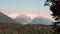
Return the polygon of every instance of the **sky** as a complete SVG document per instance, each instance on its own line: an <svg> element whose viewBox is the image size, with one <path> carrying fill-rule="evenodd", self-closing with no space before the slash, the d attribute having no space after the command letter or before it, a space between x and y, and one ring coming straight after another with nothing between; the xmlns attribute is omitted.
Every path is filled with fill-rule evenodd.
<svg viewBox="0 0 60 34"><path fill-rule="evenodd" d="M24 14L32 18L36 17L37 16L45 17L46 18L52 20L52 16L49 14L51 14L51 10L50 12L49 7L44 6L44 4L46 0L0 0L0 12L4 13L5 14L14 19L15 18L20 15L23 14Z"/></svg>

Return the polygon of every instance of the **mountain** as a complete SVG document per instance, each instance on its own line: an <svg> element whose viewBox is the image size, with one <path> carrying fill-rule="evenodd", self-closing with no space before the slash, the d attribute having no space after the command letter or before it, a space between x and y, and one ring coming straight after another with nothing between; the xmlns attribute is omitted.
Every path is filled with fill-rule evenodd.
<svg viewBox="0 0 60 34"><path fill-rule="evenodd" d="M30 22L31 18L26 16L27 15L19 15L21 16L17 16L15 19L16 22L24 24L28 24Z"/></svg>
<svg viewBox="0 0 60 34"><path fill-rule="evenodd" d="M52 21L48 19L40 17L37 17L33 19L32 20L30 24L46 24L47 25L52 24Z"/></svg>
<svg viewBox="0 0 60 34"><path fill-rule="evenodd" d="M16 21L15 21L6 15L0 12L0 22L4 23L8 22L9 23L16 23Z"/></svg>
<svg viewBox="0 0 60 34"><path fill-rule="evenodd" d="M26 24L46 24L47 25L52 23L52 21L48 19L40 17L36 17L32 19L31 18L26 16L27 15L21 15L17 17L16 16L15 21L19 22L17 23Z"/></svg>

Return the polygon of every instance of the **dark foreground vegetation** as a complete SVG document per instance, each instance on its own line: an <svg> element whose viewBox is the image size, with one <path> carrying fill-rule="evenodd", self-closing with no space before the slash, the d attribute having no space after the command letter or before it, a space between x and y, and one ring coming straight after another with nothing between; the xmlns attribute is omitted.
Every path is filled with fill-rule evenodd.
<svg viewBox="0 0 60 34"><path fill-rule="evenodd" d="M8 23L0 23L0 34L53 34L49 31L51 31L51 26L47 25L35 24L28 24L24 25L20 24Z"/></svg>

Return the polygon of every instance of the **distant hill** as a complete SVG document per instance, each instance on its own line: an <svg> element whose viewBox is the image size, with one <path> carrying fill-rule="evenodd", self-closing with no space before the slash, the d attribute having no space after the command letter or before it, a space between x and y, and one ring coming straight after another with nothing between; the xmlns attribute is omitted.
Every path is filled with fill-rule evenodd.
<svg viewBox="0 0 60 34"><path fill-rule="evenodd" d="M21 24L29 24L29 23L31 20L31 18L26 16L27 15L19 15L21 16L17 16L15 19L15 21Z"/></svg>
<svg viewBox="0 0 60 34"><path fill-rule="evenodd" d="M0 12L0 22L4 23L8 22L9 23L16 23L16 21L15 21L6 15Z"/></svg>
<svg viewBox="0 0 60 34"><path fill-rule="evenodd" d="M33 19L32 20L30 24L43 24L47 25L52 24L53 21L50 20L45 18L39 17L37 17Z"/></svg>
<svg viewBox="0 0 60 34"><path fill-rule="evenodd" d="M21 24L46 24L47 25L52 24L52 21L48 19L40 17L36 17L32 19L31 18L26 16L27 15L19 15L21 16L17 16L15 19L15 21Z"/></svg>

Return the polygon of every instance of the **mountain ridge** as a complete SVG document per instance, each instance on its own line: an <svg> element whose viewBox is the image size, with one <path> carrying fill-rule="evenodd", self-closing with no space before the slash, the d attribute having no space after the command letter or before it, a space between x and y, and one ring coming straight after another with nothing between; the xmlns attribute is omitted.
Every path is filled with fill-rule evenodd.
<svg viewBox="0 0 60 34"><path fill-rule="evenodd" d="M22 24L26 22L27 24L41 24L42 22L45 22L44 24L46 23L47 24L48 22L51 23L52 21L48 19L45 18L42 18L43 17L38 16L32 19L29 17L25 15L22 15L23 17L20 16L15 18L15 21L17 21L18 23ZM36 20L36 22L32 22ZM23 21L21 22L21 21ZM39 23L38 22L39 22ZM46 22L47 22L47 23Z"/></svg>
<svg viewBox="0 0 60 34"><path fill-rule="evenodd" d="M0 13L0 22L4 23L8 22L9 23L16 23L16 21L15 21L6 15L1 12Z"/></svg>

